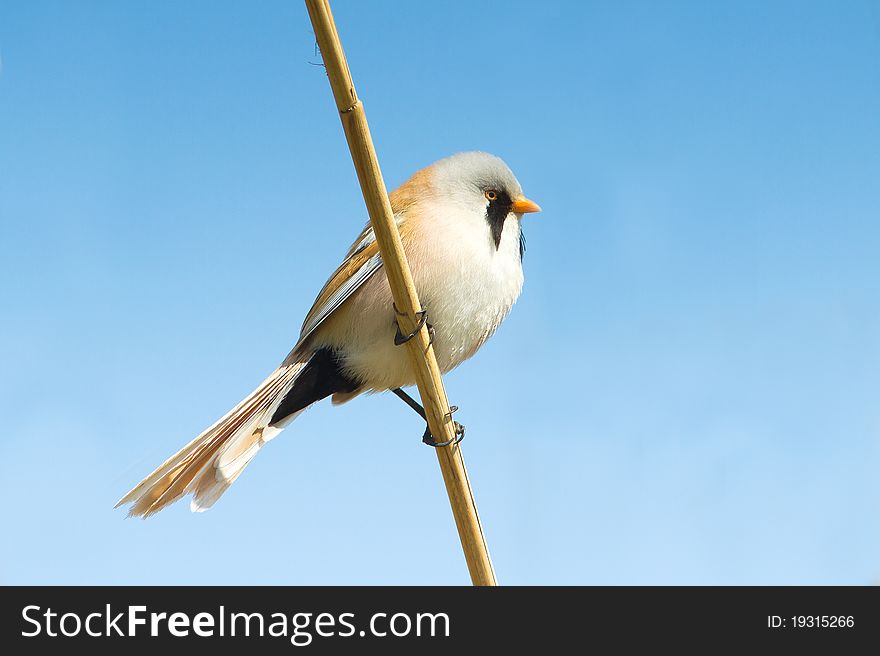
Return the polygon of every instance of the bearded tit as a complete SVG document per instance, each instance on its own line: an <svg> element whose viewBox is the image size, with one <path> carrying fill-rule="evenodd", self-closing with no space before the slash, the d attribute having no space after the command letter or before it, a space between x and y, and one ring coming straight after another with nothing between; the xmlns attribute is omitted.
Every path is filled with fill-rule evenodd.
<svg viewBox="0 0 880 656"><path fill-rule="evenodd" d="M343 403L362 393L391 390L418 408L400 388L415 384L415 378L397 326L392 296L372 228L368 226L355 241L341 264L327 281L306 317L298 341L283 362L252 393L133 488L116 505L131 504L130 515L150 516L186 494L192 494L191 510L204 511L212 505L238 477L259 449L312 404L331 395L333 404ZM419 171L390 195L391 204L425 318L431 327L433 348L441 371L446 373L473 355L496 330L520 294L523 282L522 258L524 249L521 221L523 214L540 211L539 206L524 196L519 182L502 160L484 152L466 152L447 157Z"/></svg>

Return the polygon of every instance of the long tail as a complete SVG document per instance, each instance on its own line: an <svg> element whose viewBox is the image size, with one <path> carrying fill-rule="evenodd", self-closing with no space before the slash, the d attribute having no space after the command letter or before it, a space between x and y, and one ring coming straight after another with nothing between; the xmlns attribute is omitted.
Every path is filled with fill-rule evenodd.
<svg viewBox="0 0 880 656"><path fill-rule="evenodd" d="M131 503L130 516L150 516L187 494L193 494L191 509L196 513L211 507L241 473L263 444L276 436L295 415L288 417L280 424L269 426L269 420L307 362L286 362L269 376L249 395L219 420L171 457L123 497L115 506Z"/></svg>

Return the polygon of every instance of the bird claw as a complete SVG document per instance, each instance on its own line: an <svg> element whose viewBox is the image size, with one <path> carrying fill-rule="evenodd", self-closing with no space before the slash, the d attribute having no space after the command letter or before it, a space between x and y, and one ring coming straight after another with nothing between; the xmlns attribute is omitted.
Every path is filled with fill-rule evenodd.
<svg viewBox="0 0 880 656"><path fill-rule="evenodd" d="M456 421L453 421L454 427L454 438L443 442L437 443L430 430L430 426L426 426L425 432L422 438L423 443L429 446L436 448L443 447L455 444L459 444L464 438L465 434L465 426ZM446 419L451 419L454 412L458 410L458 406L450 406L450 412L446 414Z"/></svg>
<svg viewBox="0 0 880 656"><path fill-rule="evenodd" d="M399 322L397 325L394 340L395 346L399 346L413 339L420 331L422 327L427 326L429 333L429 345L433 344L434 334L434 329L432 325L427 322L427 310L416 312L418 322L415 328L410 334L405 336L401 332ZM400 313L393 303L393 309L398 316L405 316L405 313Z"/></svg>

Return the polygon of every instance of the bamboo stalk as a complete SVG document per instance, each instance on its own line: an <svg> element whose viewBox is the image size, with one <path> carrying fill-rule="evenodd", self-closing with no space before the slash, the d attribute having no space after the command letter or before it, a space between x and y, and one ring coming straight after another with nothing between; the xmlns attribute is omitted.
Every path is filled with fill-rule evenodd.
<svg viewBox="0 0 880 656"><path fill-rule="evenodd" d="M397 228L370 134L363 106L357 95L330 9L328 0L305 0L341 120L396 306L403 315L398 317L401 334L410 334L419 326L416 314L421 308ZM435 448L473 585L495 586L496 580L459 445ZM438 442L454 440L454 426L440 372L426 326L422 327L414 338L406 343L431 432Z"/></svg>

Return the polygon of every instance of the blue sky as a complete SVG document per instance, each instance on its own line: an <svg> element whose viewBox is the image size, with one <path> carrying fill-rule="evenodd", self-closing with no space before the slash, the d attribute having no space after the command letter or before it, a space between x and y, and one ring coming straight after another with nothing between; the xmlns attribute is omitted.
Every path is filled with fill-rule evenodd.
<svg viewBox="0 0 880 656"><path fill-rule="evenodd" d="M334 11L389 187L427 163L456 151L482 149L504 157L544 213L528 217L525 291L505 325L476 357L446 377L448 393L469 433L463 449L500 582L512 584L865 584L880 581L880 301L880 10L875 2L616 2L366 3L335 0ZM6 2L0 8L0 407L4 425L0 442L0 584L463 584L468 578L434 454L421 443L420 421L391 395L362 397L339 409L320 403L268 446L212 511L194 516L183 502L144 522L111 508L121 494L253 388L285 356L318 289L367 218L304 8L298 2L72 3Z"/></svg>

